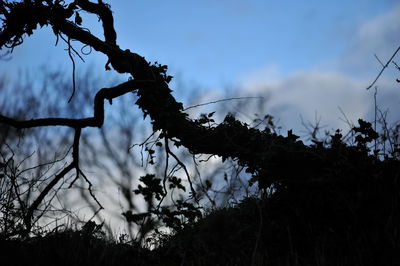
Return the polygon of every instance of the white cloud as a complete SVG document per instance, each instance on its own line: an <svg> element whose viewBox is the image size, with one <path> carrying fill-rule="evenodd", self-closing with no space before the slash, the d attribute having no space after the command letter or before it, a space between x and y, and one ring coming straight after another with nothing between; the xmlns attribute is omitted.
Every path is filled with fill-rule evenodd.
<svg viewBox="0 0 400 266"><path fill-rule="evenodd" d="M341 70L359 74L370 75L380 68L379 62L375 59L374 54L375 54L385 63L400 44L400 4L395 8L385 14L375 18L363 24L356 33L351 47L338 62L338 66Z"/></svg>
<svg viewBox="0 0 400 266"><path fill-rule="evenodd" d="M348 129L347 125L339 119L344 117L340 112L339 106L353 123L359 118L372 120L374 105L373 90L367 91L366 88L380 70L380 65L374 57L374 52L385 62L400 44L400 5L388 13L361 25L347 52L333 64L329 71L325 68L303 71L284 76L280 75L277 66L269 67L258 70L241 80L242 88L240 94L258 94L267 95L269 100L264 111L280 119L280 123L286 129L294 128L297 133L302 129L300 115L307 121L314 121L316 112L328 130L339 128ZM388 119L392 122L400 119L400 85L394 81L400 76L400 72L393 72L394 68L386 72L379 80L378 101L379 106L384 109L390 109L391 114Z"/></svg>
<svg viewBox="0 0 400 266"><path fill-rule="evenodd" d="M297 131L302 129L300 115L306 121L314 121L316 112L321 119L322 124L330 125L328 129L341 127L342 129L346 126L340 120L341 115L339 106L351 120L355 121L366 114L368 110L368 106L367 102L370 101L362 83L343 75L331 73L305 72L295 74L274 82L272 86L267 82L263 85L254 86L245 88L246 93L262 94L267 93L269 97L265 112L270 114L280 119L280 124L288 129L293 128Z"/></svg>

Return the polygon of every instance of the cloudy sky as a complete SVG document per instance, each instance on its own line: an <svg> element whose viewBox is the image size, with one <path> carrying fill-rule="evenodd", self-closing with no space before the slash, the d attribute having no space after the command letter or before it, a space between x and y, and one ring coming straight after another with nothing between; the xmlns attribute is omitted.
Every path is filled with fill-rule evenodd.
<svg viewBox="0 0 400 266"><path fill-rule="evenodd" d="M187 86L202 88L208 95L207 101L220 98L219 92L229 87L239 89L239 96L265 95L268 100L265 111L279 118L281 124L288 128L300 129L300 115L307 121L313 121L316 113L328 129L346 126L339 118L343 117L339 108L354 122L360 117L370 117L373 100L373 91L364 90L380 71L380 65L374 54L385 63L400 44L400 3L395 0L343 0L329 1L309 0L305 1L289 0L281 1L259 0L244 0L162 1L158 0L136 1L113 0L109 1L114 12L119 45L124 49L135 51L150 60L169 65L171 75L179 76ZM16 48L10 61L0 63L0 71L9 72L21 67L35 70L38 66L51 62L52 67L70 67L64 44L54 47L55 39L49 29L39 30L32 38L27 39L21 47ZM399 118L400 85L394 81L400 74L391 66L378 83L378 99L382 108L390 108L393 121ZM90 65L103 71L106 58L93 52L85 57L86 64L78 64L78 71ZM95 18L84 18L86 25L94 34L102 34Z"/></svg>

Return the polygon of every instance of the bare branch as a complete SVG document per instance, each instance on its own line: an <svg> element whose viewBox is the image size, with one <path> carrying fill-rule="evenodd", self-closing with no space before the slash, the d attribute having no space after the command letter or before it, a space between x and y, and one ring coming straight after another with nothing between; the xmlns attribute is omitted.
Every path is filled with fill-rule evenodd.
<svg viewBox="0 0 400 266"><path fill-rule="evenodd" d="M54 186L67 174L74 168L74 162L72 162L59 173L53 179L45 188L35 200L29 208L27 213L24 219L24 221L26 228L26 233L29 233L30 230L32 225L31 223L32 221L34 211L35 211L43 200Z"/></svg>
<svg viewBox="0 0 400 266"><path fill-rule="evenodd" d="M213 101L205 103L198 104L191 106L188 107L182 110L185 111L194 108L211 104L213 104L221 102L234 100L251 99L262 99L265 97L259 96L251 96L247 97L235 97L223 99Z"/></svg>
<svg viewBox="0 0 400 266"><path fill-rule="evenodd" d="M383 65L381 71L379 73L375 79L366 89L368 90L372 87L373 87L384 71L388 66L393 59L400 50L400 45L392 55L385 65L382 64L382 62L376 57L380 63L382 65Z"/></svg>
<svg viewBox="0 0 400 266"><path fill-rule="evenodd" d="M154 82L148 81L144 81L130 80L126 82L111 88L104 88L98 91L95 97L94 102L94 115L93 117L77 119L65 118L46 118L26 120L22 121L16 120L12 118L4 116L0 114L0 123L6 124L10 126L14 127L18 129L27 128L49 126L65 126L73 128L98 127L100 128L104 122L104 100L106 99L111 102L115 98L119 97L129 92L133 92L135 90L140 87L149 87Z"/></svg>
<svg viewBox="0 0 400 266"><path fill-rule="evenodd" d="M105 4L100 1L99 2L98 4L90 2L86 0L76 0L77 4L84 10L90 13L96 14L99 16L103 23L103 25L105 41L111 44L117 45L116 44L117 35L116 33L113 25L114 21L112 13L109 6Z"/></svg>

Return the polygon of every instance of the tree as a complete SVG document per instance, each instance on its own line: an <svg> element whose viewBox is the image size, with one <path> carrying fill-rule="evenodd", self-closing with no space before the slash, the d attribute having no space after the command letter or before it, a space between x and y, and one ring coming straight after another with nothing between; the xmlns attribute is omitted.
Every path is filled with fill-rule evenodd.
<svg viewBox="0 0 400 266"><path fill-rule="evenodd" d="M65 40L69 46L69 53L76 53L70 42L72 38L107 56L108 60L105 65L106 70L112 69L121 74L127 73L131 76L128 80L113 87L99 89L93 99L94 105L93 116L82 118L38 118L30 120L21 120L0 114L0 123L19 129L40 127L59 126L71 128L74 132L71 161L54 177L29 206L24 217L24 233L28 234L32 227L32 219L38 207L50 190L60 182L68 173L75 172L76 176L75 180L86 177L80 166L80 147L82 130L91 127L102 128L104 121L104 100L112 104L114 99L128 93L135 93L138 97L135 103L146 117L150 117L153 132L158 134L153 144L164 149L166 160L174 160L185 171L190 184L191 195L196 202L198 195L185 165L174 153L172 145L187 148L191 154L206 154L220 156L223 160L232 159L252 176L252 183L257 183L265 197L270 197L271 187L275 192L275 200L279 201L281 195L290 199L293 204L315 203L313 199L307 196L307 189L312 189L318 196L317 204L327 190L334 195L338 191L347 191L340 183L343 177L347 178L347 186L358 190L362 179L373 180L376 169L370 167L378 165L396 170L397 164L382 164L369 154L368 142L377 138L369 123L360 120L360 126L355 128L357 147L348 147L342 141L342 136L339 131L332 135L327 147L320 143L310 146L304 145L290 129L285 136L279 135L268 127L262 130L250 127L228 113L223 122L217 125L212 124L212 113L193 120L184 110L183 105L174 98L168 85L172 78L167 72L167 66L157 63L149 63L140 55L118 46L117 37L113 24L114 19L109 5L100 0L96 3L85 0L65 1L53 0L28 0L21 2L0 1L0 10L3 22L0 34L0 47L11 49L22 44L25 37L31 35L37 27L50 26L56 37ZM167 175L167 168L163 180L149 173L139 179L143 184L134 192L141 194L150 201L154 198L161 201L165 198L166 178L172 188L183 189L179 180ZM82 11L97 15L102 22L104 37L103 41L81 27ZM192 221L198 216L198 209L180 200L178 210ZM161 210L153 209L152 214L163 215L170 225L174 226L176 213L167 209ZM134 214L127 212L125 217L132 222L146 218L149 214ZM360 173L353 174L355 166L362 167ZM154 151L151 147L147 149L150 159ZM69 100L74 100L75 88ZM307 213L313 212L307 209Z"/></svg>
<svg viewBox="0 0 400 266"><path fill-rule="evenodd" d="M60 1L47 1L1 2L1 15L4 17L0 39L0 46L11 49L23 43L24 35L31 35L38 26L51 26L56 36L67 41L71 52L75 51L68 40L75 39L108 56L106 69L110 71L110 65L119 73L129 73L133 78L112 88L104 88L98 91L94 99L94 113L93 117L77 119L69 118L48 118L28 120L19 120L1 115L0 122L18 129L49 126L64 126L72 128L75 133L72 149L72 161L59 173L55 177L33 202L28 209L24 219L26 232L30 232L32 218L36 209L52 188L68 173L75 170L77 177L86 177L79 166L79 148L82 129L88 127L102 127L104 120L104 100L108 100L111 105L113 99L130 92L136 92L139 97L136 103L146 116L151 116L154 131L160 131L160 138L164 138L164 145L167 156L172 156L184 168L183 164L171 151L169 144L170 140L177 146L185 146L194 154L203 153L219 155L225 159L231 157L239 160L243 166L250 163L250 151L245 142L240 155L231 143L241 143L250 133L246 126L237 121L231 116L227 117L226 122L216 128L212 128L206 125L207 119L191 120L183 110L182 104L176 101L171 94L168 84L172 77L167 75L167 66L158 64L150 64L142 57L127 50L120 49L116 42L116 34L113 27L113 18L109 6L101 1L94 3L85 1L74 1L68 4ZM81 20L79 13L82 10L99 16L103 23L105 41L101 40L79 27ZM240 134L233 135L234 139L226 139L225 133L235 131L235 127L241 130ZM196 198L196 192L188 175L193 196ZM258 166L254 165L251 171L256 172ZM75 21L69 20L75 14ZM263 134L259 131L258 139ZM75 92L72 92L71 100Z"/></svg>

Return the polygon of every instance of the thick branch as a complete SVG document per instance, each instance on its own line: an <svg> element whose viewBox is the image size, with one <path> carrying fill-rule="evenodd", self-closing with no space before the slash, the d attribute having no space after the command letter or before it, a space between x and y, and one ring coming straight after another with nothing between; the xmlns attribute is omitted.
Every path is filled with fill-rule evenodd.
<svg viewBox="0 0 400 266"><path fill-rule="evenodd" d="M98 91L95 97L94 102L94 115L93 117L77 119L65 118L49 118L35 119L20 121L7 117L3 115L0 115L0 123L6 124L19 129L23 128L27 128L47 126L66 126L74 128L97 127L101 127L104 122L104 100L109 100L110 102L115 98L119 97L127 93L135 90L140 87L150 87L153 83L150 81L143 81L131 80L110 88L104 88Z"/></svg>
<svg viewBox="0 0 400 266"><path fill-rule="evenodd" d="M238 160L241 165L247 166L250 173L257 176L265 176L268 168L270 175L274 175L273 167L276 154L282 154L283 146L287 147L284 152L286 155L280 159L288 162L288 165L294 164L300 168L296 169L301 177L301 172L307 172L308 163L302 164L298 161L292 163L293 158L298 157L298 153L303 154L301 161L309 156L308 148L296 140L296 136L284 137L250 128L229 116L222 124L214 128L207 127L195 120L189 119L187 114L183 112L183 106L171 94L168 84L169 78L166 74L166 66L158 66L150 65L143 57L128 50L122 50L112 42L113 38L111 37L111 43L99 39L66 19L66 16L58 16L48 10L44 12L40 9L42 13L53 27L70 37L90 46L108 56L109 61L115 70L121 73L130 73L134 78L139 98L136 103L145 115L149 115L153 121L153 129L162 131L177 144L185 146L193 153L213 154L226 158L230 157ZM94 117L86 120L79 119L59 120L42 120L18 122L2 118L3 122L19 127L29 126L58 125L64 125L73 127L96 126L100 127L103 123L104 117L103 99L109 99L109 93L113 93L111 98L122 94L126 91L121 88L121 94L117 93L120 89L108 91L104 89L100 90L96 96L95 103ZM90 12L101 13L96 9L96 5L86 0L73 2L82 4L82 8ZM113 29L112 21L103 18L103 28ZM286 176L284 170L280 176ZM39 12L39 9L31 12Z"/></svg>
<svg viewBox="0 0 400 266"><path fill-rule="evenodd" d="M98 4L85 0L76 0L77 4L84 10L90 13L96 14L99 16L103 23L103 25L105 41L111 44L117 45L116 44L116 42L117 36L113 26L114 22L113 16L111 11L108 5L101 2L100 0Z"/></svg>

